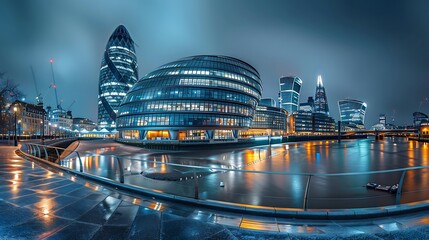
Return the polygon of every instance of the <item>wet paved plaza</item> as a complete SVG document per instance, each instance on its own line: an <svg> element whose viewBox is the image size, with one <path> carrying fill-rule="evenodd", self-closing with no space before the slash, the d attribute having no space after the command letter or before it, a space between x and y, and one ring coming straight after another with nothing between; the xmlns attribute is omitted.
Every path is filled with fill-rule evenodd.
<svg viewBox="0 0 429 240"><path fill-rule="evenodd" d="M151 151L119 144L109 140L81 142L77 150L81 152L85 172L119 181L119 174L116 156L121 158L125 169L125 183L186 197L194 198L195 182L191 177L194 170L202 177L197 179L199 198L262 206L290 208L303 208L306 187L310 173L312 176L309 185L307 208L318 209L376 207L396 204L395 194L365 188L365 184L371 182L386 185L393 185L399 183L403 171L372 174L367 172L429 165L429 149L427 144L400 138L387 138L379 142L370 138L357 140L344 140L340 143L333 141L321 141L279 144L268 146L262 146L231 150L207 149L200 151L167 152ZM406 171L400 202L407 203L429 199L429 169ZM164 181L145 177L139 173L175 176L182 174L181 181ZM62 162L63 166L78 169L77 159ZM206 167L206 169L191 167L165 165L164 163L180 164L201 167ZM213 168L224 168L228 171L209 171ZM238 172L233 170L257 171L260 173ZM329 176L335 173L344 173L350 175L336 176ZM219 187L220 182L224 183L225 187Z"/></svg>
<svg viewBox="0 0 429 240"><path fill-rule="evenodd" d="M62 173L48 171L30 161L18 157L14 152L14 147L0 146L0 239L194 239L429 239L429 210L401 216L358 220L310 220L263 217L223 212L155 200L147 197L129 195Z"/></svg>

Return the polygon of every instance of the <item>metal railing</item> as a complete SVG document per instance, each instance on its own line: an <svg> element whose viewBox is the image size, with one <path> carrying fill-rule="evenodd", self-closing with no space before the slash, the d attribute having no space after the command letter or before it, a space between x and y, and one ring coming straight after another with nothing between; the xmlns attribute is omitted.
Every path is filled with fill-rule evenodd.
<svg viewBox="0 0 429 240"><path fill-rule="evenodd" d="M140 159L110 155L97 154L90 152L80 152L73 150L31 143L23 143L21 150L31 155L57 164L71 170L116 181L123 184L127 184L160 193L166 193L184 197L199 199L214 200L244 204L282 208L286 207L307 210L307 209L379 207L429 199L429 190L424 186L419 189L409 189L404 193L404 182L408 173L412 173L413 177L423 173L429 175L429 172L424 172L429 166L421 166L375 171L340 173L300 173L251 170L242 168L255 163L258 159L243 166L209 166L189 165L167 162L169 159ZM377 179L390 179L399 186L395 194L386 193L365 188L366 182L377 181ZM271 158L271 151L259 152L258 161ZM271 181L268 186L273 189L259 189L257 181ZM330 184L337 189L327 194L322 189L330 189ZM251 188L245 184L256 185ZM403 199L403 194L407 194L407 198ZM242 190L242 186L247 187Z"/></svg>

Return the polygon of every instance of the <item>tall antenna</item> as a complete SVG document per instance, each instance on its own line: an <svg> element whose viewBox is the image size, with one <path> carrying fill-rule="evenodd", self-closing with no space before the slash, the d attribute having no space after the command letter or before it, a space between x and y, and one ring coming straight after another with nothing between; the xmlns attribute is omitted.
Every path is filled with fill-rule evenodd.
<svg viewBox="0 0 429 240"><path fill-rule="evenodd" d="M57 109L61 109L61 106L59 102L58 103L57 88L54 75L53 64L53 60L52 58L49 60L51 65L51 69L53 81L53 86L55 93L56 103Z"/></svg>
<svg viewBox="0 0 429 240"><path fill-rule="evenodd" d="M34 71L32 66L30 66L32 75L34 82L36 93L36 98L37 104L39 104L43 105L43 97L42 97L40 92L39 92L37 87L37 83Z"/></svg>

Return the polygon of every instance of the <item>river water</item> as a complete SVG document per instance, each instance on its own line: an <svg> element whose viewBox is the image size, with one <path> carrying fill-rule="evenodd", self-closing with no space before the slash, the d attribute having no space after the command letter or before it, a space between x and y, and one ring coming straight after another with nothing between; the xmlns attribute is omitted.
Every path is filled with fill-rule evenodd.
<svg viewBox="0 0 429 240"><path fill-rule="evenodd" d="M123 145L108 140L98 141L82 141L77 150L81 153L85 172L112 179L119 180L118 157L122 160L125 171L125 183L188 197L194 197L197 182L199 198L247 204L288 208L310 208L314 209L368 207L392 205L398 201L395 194L365 188L366 182L375 182L379 184L390 185L398 183L403 171L372 174L366 172L429 165L429 149L427 144L414 141L409 141L405 138L388 138L378 141L368 137L368 139L333 141L322 141L289 143L232 150L206 150L187 152L156 152ZM402 203L414 202L429 199L429 169L405 171L403 194L398 200ZM61 162L62 166L78 169L79 164L74 157ZM207 167L203 169L167 165L162 163L169 163ZM256 173L233 171L242 170L259 171L264 173ZM351 175L333 176L328 174L348 173ZM178 181L156 180L165 177ZM218 171L214 168L223 168L232 170ZM197 181L191 178L196 171ZM305 200L305 191L308 186L307 200ZM156 175L156 179L145 177ZM220 182L224 182L224 187L220 187Z"/></svg>

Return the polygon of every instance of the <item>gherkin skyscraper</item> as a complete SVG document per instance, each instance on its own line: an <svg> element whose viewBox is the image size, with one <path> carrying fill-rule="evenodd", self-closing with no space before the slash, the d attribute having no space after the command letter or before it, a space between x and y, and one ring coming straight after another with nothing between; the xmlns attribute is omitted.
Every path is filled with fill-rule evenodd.
<svg viewBox="0 0 429 240"><path fill-rule="evenodd" d="M127 92L138 80L138 69L137 58L135 52L134 42L127 30L123 25L119 25L115 30L110 37L107 43L102 59L100 71L99 82L98 107L98 127L111 130L116 128L116 117L118 108Z"/></svg>

